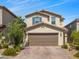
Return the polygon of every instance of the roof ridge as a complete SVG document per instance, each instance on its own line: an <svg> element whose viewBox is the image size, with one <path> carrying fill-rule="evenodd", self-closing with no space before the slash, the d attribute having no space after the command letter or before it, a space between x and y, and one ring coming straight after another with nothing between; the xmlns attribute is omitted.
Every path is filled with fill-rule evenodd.
<svg viewBox="0 0 79 59"><path fill-rule="evenodd" d="M65 25L65 27L73 23L74 22L79 21L79 18L76 18L76 19L70 22L69 24Z"/></svg>
<svg viewBox="0 0 79 59"><path fill-rule="evenodd" d="M25 17L28 15L30 15L37 12L39 13L42 12L40 13L45 14L50 13L48 14L54 15L58 17L63 18L62 16L58 14L51 11L45 10L41 10L37 11L27 14ZM47 13L46 13L46 12L47 12Z"/></svg>
<svg viewBox="0 0 79 59"><path fill-rule="evenodd" d="M42 11L53 13L57 15L62 16L54 12L47 10L40 10L40 12L44 12Z"/></svg>
<svg viewBox="0 0 79 59"><path fill-rule="evenodd" d="M30 17L28 16L32 15L36 13L44 15L49 17L49 15L39 12L36 11L36 12L31 13L25 16L26 17Z"/></svg>

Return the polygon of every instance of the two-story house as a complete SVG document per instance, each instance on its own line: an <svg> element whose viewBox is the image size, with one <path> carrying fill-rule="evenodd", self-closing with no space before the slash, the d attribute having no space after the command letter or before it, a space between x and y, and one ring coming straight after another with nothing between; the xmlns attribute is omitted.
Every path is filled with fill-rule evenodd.
<svg viewBox="0 0 79 59"><path fill-rule="evenodd" d="M54 46L63 45L65 40L64 39L65 28L64 27L63 17L62 16L55 13L44 10L40 10L42 11L39 11L29 14L24 17L26 17L27 31L27 39L26 39L30 47L31 46Z"/></svg>
<svg viewBox="0 0 79 59"><path fill-rule="evenodd" d="M70 38L72 32L75 31L79 31L79 19L75 19L75 20L66 25L66 26L64 27L68 29L68 34L67 32L68 37L67 40L68 42L72 42L71 36Z"/></svg>
<svg viewBox="0 0 79 59"><path fill-rule="evenodd" d="M0 5L0 32L1 32L5 29L9 22L10 23L15 17L16 19L16 15L14 14L9 10L5 7Z"/></svg>

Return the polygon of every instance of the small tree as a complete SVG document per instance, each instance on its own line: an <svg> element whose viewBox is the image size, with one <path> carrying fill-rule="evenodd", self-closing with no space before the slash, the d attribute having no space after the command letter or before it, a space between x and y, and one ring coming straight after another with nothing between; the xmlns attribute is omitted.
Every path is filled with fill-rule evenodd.
<svg viewBox="0 0 79 59"><path fill-rule="evenodd" d="M2 32L0 32L0 39L2 39Z"/></svg>
<svg viewBox="0 0 79 59"><path fill-rule="evenodd" d="M25 34L25 30L26 24L24 23L22 18L21 17L17 17L17 19L13 20L8 26L8 36L10 40L10 42L17 46L17 45L21 45L19 44L23 43L23 38Z"/></svg>
<svg viewBox="0 0 79 59"><path fill-rule="evenodd" d="M0 32L0 43L1 45L2 37L2 32Z"/></svg>
<svg viewBox="0 0 79 59"><path fill-rule="evenodd" d="M79 32L75 31L73 31L71 35L71 37L73 40L73 44L75 45L79 45Z"/></svg>

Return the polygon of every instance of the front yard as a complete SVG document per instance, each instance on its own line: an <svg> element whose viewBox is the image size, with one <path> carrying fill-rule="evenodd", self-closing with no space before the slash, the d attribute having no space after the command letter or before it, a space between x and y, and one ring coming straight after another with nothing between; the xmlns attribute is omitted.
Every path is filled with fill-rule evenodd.
<svg viewBox="0 0 79 59"><path fill-rule="evenodd" d="M62 48L68 53L71 58L72 59L79 59L79 52L78 54L79 50L79 46L74 46L76 47L72 46L70 48L70 45L63 45L63 47Z"/></svg>
<svg viewBox="0 0 79 59"><path fill-rule="evenodd" d="M67 49L62 49L61 47L57 46L30 46L26 47L23 51L22 49L24 48L23 42L24 44L24 39L26 35L25 24L24 25L23 20L22 22L20 18L20 21L18 17L16 21L15 20L9 24L8 29L9 29L6 35L8 36L4 38L2 37L3 35L3 33L0 33L0 54L3 55L3 59L5 56L12 56L7 58L12 59L78 59L73 56L77 51L75 48L74 50L70 51ZM71 47L77 45L78 47L77 48L79 52L79 32L77 33L78 32L74 32L72 36L72 37L74 40L73 41L71 46L70 44ZM61 46L64 48L69 48L65 45ZM79 54L76 55L79 57Z"/></svg>
<svg viewBox="0 0 79 59"><path fill-rule="evenodd" d="M72 56L78 52L76 50L70 51L67 50L71 58L72 59L79 59L79 58Z"/></svg>
<svg viewBox="0 0 79 59"><path fill-rule="evenodd" d="M29 46L27 47L23 50L20 52L19 53L17 56L4 56L0 55L0 59L27 59L25 58L30 59L54 59L52 58L57 59L79 59L79 58L77 58L73 56L77 51L75 50L70 51L67 49L62 49L61 47L55 46ZM0 49L0 54L3 54L1 53L5 50L4 49Z"/></svg>

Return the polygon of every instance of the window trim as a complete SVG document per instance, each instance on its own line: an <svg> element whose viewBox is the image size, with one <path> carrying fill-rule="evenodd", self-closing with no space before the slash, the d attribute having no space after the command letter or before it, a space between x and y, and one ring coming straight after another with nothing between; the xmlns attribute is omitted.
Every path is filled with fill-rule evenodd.
<svg viewBox="0 0 79 59"><path fill-rule="evenodd" d="M51 24L55 25L56 23L56 17L54 16L51 17ZM53 17L55 18L53 19L52 20ZM53 22L54 22L54 23L53 24Z"/></svg>
<svg viewBox="0 0 79 59"><path fill-rule="evenodd" d="M37 21L33 18L41 18L39 20L41 21L37 23L43 22L42 21L42 17L36 16L37 17L32 17L32 24L38 24L34 21Z"/></svg>

